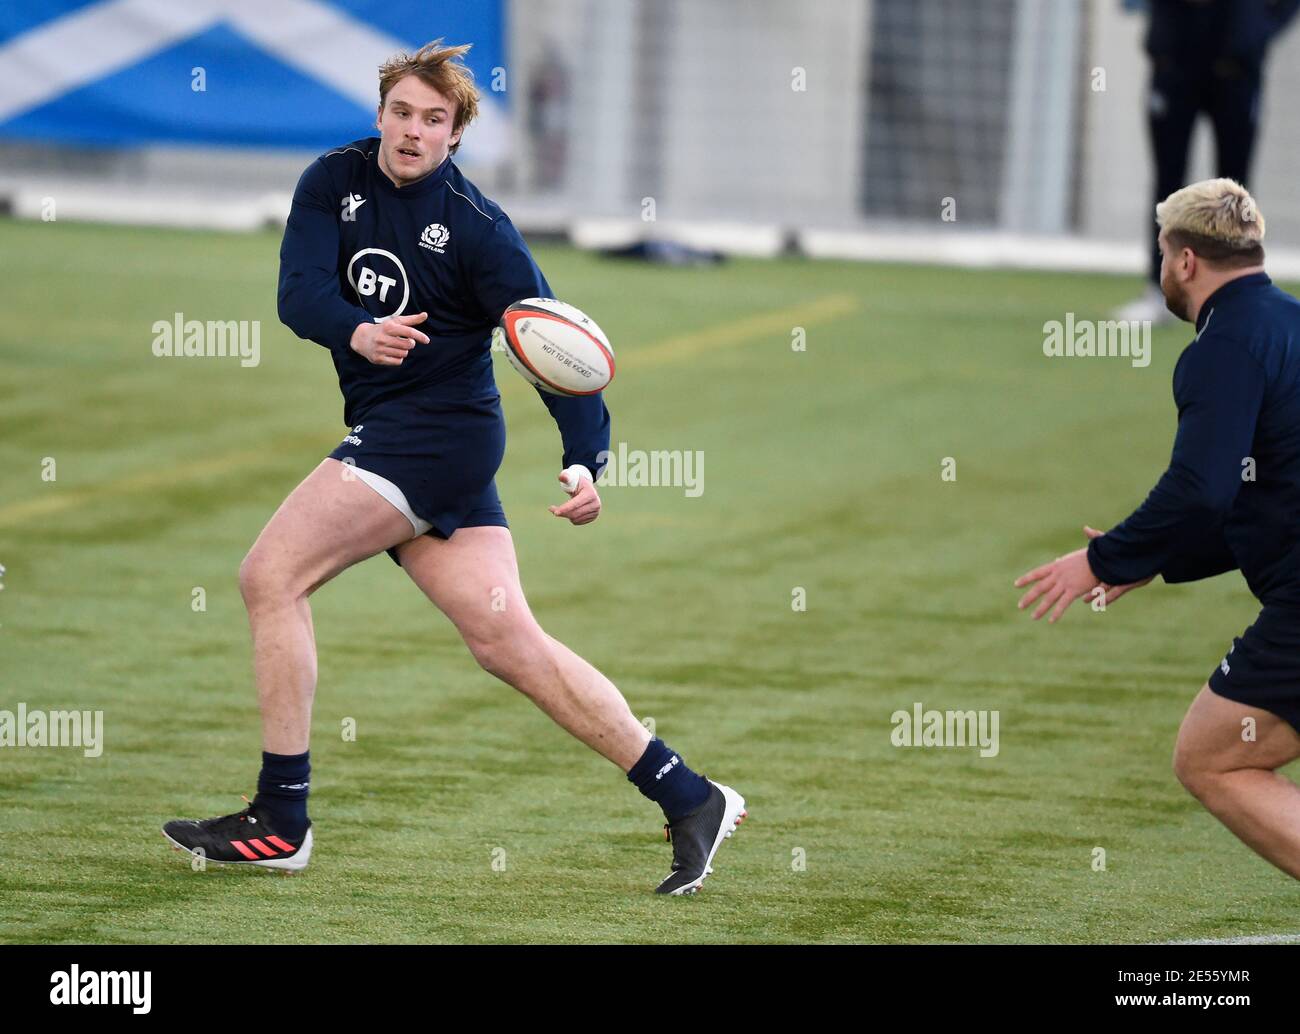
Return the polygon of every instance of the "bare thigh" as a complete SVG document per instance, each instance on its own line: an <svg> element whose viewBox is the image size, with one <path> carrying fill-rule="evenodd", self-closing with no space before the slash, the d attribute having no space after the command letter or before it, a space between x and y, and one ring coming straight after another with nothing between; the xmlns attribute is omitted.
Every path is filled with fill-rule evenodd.
<svg viewBox="0 0 1300 1034"><path fill-rule="evenodd" d="M454 623L480 666L528 697L554 721L581 742L627 772L644 753L651 734L636 719L617 687L592 665L543 631L525 601L519 578L513 541L508 529L500 527L461 528L445 541L424 535L399 547L398 554L408 575Z"/></svg>
<svg viewBox="0 0 1300 1034"><path fill-rule="evenodd" d="M543 635L530 611L521 586L512 536L506 527L486 526L459 529L447 540L425 534L398 547L398 557L408 575L454 624L477 657L509 637Z"/></svg>
<svg viewBox="0 0 1300 1034"><path fill-rule="evenodd" d="M272 583L278 592L306 596L347 567L411 538L414 532L409 520L366 484L355 478L342 462L328 457L286 498L259 535L241 567L241 583L247 595Z"/></svg>
<svg viewBox="0 0 1300 1034"><path fill-rule="evenodd" d="M1247 768L1274 770L1300 757L1300 735L1288 722L1269 712L1241 704L1218 695L1206 684L1195 698L1180 728L1175 753L1175 768L1181 776L1198 773L1213 775Z"/></svg>

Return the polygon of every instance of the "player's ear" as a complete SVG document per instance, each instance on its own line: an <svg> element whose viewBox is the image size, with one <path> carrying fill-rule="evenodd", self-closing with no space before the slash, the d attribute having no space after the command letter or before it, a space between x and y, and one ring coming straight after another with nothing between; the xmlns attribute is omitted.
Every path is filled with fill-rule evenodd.
<svg viewBox="0 0 1300 1034"><path fill-rule="evenodd" d="M380 123L382 116L383 108L383 104L382 102L378 105L375 123L375 128L380 130L381 126Z"/></svg>

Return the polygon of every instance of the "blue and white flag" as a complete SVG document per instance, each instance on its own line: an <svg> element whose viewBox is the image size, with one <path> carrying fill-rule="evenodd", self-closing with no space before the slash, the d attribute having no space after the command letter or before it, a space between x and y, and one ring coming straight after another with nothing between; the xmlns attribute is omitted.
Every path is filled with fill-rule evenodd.
<svg viewBox="0 0 1300 1034"><path fill-rule="evenodd" d="M390 56L442 36L448 44L473 43L465 61L474 73L481 95L480 116L466 134L461 155L486 164L500 159L506 145L505 92L492 91L494 70L505 66L504 0L31 0L0 2L0 138L76 146L209 145L288 148L321 151L372 132L378 101L378 66Z"/></svg>

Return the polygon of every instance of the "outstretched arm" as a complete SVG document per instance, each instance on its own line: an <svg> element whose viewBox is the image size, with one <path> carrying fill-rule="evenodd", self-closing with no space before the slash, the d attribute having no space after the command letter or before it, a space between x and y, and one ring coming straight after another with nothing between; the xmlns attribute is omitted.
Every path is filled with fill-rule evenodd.
<svg viewBox="0 0 1300 1034"><path fill-rule="evenodd" d="M1177 583L1194 581L1215 576L1238 568L1238 562L1230 550L1225 538L1223 525L1221 524L1210 530L1185 553L1172 559L1162 568L1160 573L1166 583Z"/></svg>
<svg viewBox="0 0 1300 1034"><path fill-rule="evenodd" d="M1193 580L1235 568L1236 564L1223 537L1223 521L1241 486L1242 462L1249 454L1264 388L1264 372L1238 342L1204 334L1185 350L1175 374L1175 396L1181 416L1169 467L1139 509L1105 535L1087 527L1089 545L1025 573L1014 582L1017 587L1030 587L1019 603L1021 610L1039 599L1035 620L1051 609L1051 622L1058 620L1073 601L1104 587L1107 604L1162 573L1169 582Z"/></svg>
<svg viewBox="0 0 1300 1034"><path fill-rule="evenodd" d="M1243 461L1250 455L1257 416L1262 402L1265 380L1262 368L1240 342L1207 331L1185 351L1175 375L1175 396L1179 406L1179 424L1169 467L1141 505L1130 517L1090 544L1087 559L1100 580L1114 585L1135 582L1168 570L1175 580L1186 580L1228 570L1230 561L1222 535L1223 521L1242 485Z"/></svg>

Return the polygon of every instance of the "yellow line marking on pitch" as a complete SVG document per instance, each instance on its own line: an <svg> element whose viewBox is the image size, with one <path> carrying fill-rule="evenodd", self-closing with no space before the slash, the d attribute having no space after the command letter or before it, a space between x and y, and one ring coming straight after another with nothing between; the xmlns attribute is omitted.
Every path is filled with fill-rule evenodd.
<svg viewBox="0 0 1300 1034"><path fill-rule="evenodd" d="M191 481L231 472L248 466L265 457L265 449L247 450L183 464L156 468L112 481L62 490L51 487L47 496L29 499L0 508L0 527L6 527L92 503L104 498L173 485L183 481ZM319 435L277 441L278 448L332 441Z"/></svg>
<svg viewBox="0 0 1300 1034"><path fill-rule="evenodd" d="M754 338L776 333L788 337L796 326L806 327L839 318L857 310L860 302L853 295L831 294L810 302L722 323L705 329L675 336L642 349L630 351L625 362L634 370L676 361L699 354L745 343Z"/></svg>
<svg viewBox="0 0 1300 1034"><path fill-rule="evenodd" d="M849 315L859 307L859 299L847 294L831 294L806 303L722 323L669 338L628 353L624 361L635 370L675 362L704 353L736 346L769 334L788 334L797 326L807 327ZM7 527L46 517L102 499L209 477L249 467L265 457L265 449L255 449L153 469L112 481L64 490L50 488L50 494L0 507L0 527ZM277 449L333 441L333 437L314 434L277 441ZM509 398L522 389L521 384L510 382L500 388L503 398Z"/></svg>

